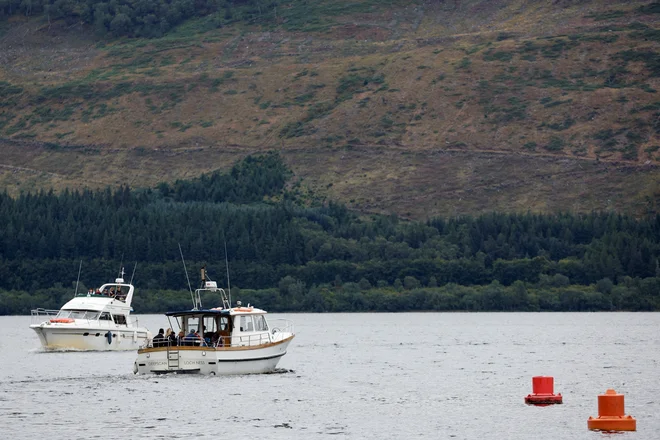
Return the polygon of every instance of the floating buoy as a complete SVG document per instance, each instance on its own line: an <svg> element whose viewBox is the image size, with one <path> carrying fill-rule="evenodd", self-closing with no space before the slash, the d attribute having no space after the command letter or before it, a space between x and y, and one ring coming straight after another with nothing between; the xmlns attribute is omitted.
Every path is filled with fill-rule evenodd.
<svg viewBox="0 0 660 440"><path fill-rule="evenodd" d="M553 404L562 404L563 397L560 393L554 395L554 378L550 376L536 376L532 378L533 390L533 394L530 394L525 397L525 402L526 404L542 406Z"/></svg>
<svg viewBox="0 0 660 440"><path fill-rule="evenodd" d="M629 415L625 415L624 406L624 395L616 393L614 389L608 389L605 393L598 396L598 418L589 417L588 422L588 430L611 431L636 431L636 419Z"/></svg>

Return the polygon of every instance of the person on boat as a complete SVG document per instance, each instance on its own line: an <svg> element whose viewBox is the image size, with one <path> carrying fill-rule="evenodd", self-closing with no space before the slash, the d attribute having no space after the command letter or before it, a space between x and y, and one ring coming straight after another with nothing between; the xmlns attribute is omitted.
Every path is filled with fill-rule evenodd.
<svg viewBox="0 0 660 440"><path fill-rule="evenodd" d="M99 288L97 288L95 292L95 295L101 295L101 292Z"/></svg>
<svg viewBox="0 0 660 440"><path fill-rule="evenodd" d="M167 344L167 340L165 337L163 328L160 328L158 334L154 337L152 341L153 347L159 347L164 346Z"/></svg>
<svg viewBox="0 0 660 440"><path fill-rule="evenodd" d="M212 334L211 341L211 345L214 346L222 346L223 344L222 342L220 330L219 329L214 333Z"/></svg>
<svg viewBox="0 0 660 440"><path fill-rule="evenodd" d="M91 296L94 295L94 290L90 288L88 291L87 296Z"/></svg>
<svg viewBox="0 0 660 440"><path fill-rule="evenodd" d="M185 341L185 334L183 330L180 330L177 337L177 345L181 345L180 346L184 345Z"/></svg>
<svg viewBox="0 0 660 440"><path fill-rule="evenodd" d="M187 344L185 345L199 345L201 342L201 338L200 336L195 329L191 329L190 333L185 337Z"/></svg>
<svg viewBox="0 0 660 440"><path fill-rule="evenodd" d="M171 328L168 328L165 334L165 337L169 344L169 345L173 346L177 345L176 335Z"/></svg>

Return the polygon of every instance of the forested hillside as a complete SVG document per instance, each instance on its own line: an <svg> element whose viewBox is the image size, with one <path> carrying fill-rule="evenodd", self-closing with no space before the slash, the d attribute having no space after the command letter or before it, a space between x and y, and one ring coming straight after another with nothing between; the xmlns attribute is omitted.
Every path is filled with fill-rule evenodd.
<svg viewBox="0 0 660 440"><path fill-rule="evenodd" d="M353 1L161 0L0 0L0 183L12 195L35 189L149 187L219 169L228 170L237 159L276 148L304 187L319 199L336 200L362 213L393 213L415 219L500 212L615 211L638 216L656 212L660 200L659 165L660 3L648 1L428 0Z"/></svg>
<svg viewBox="0 0 660 440"><path fill-rule="evenodd" d="M152 189L132 190L125 186L117 190L27 194L15 198L2 194L0 203L0 251L0 313L27 313L31 307L58 307L74 290L78 267L82 260L81 290L113 279L123 264L130 274L135 263L135 283L139 291L134 303L137 312L158 312L188 305L187 282L179 251L179 244L192 276L204 264L221 285L225 285L225 243L230 266L234 297L277 311L511 310L660 310L660 215L638 219L616 213L566 214L490 214L477 217L438 218L423 222L402 222L394 216L360 217L336 203L313 207L300 206L301 191L294 185L286 185L291 174L277 154L271 153L238 162L227 174L217 173ZM210 306L219 298L204 298Z"/></svg>

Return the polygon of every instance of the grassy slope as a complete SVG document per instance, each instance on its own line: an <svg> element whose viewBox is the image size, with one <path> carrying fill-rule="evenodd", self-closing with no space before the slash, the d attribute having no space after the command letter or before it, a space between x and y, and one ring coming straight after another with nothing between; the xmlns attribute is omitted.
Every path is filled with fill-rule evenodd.
<svg viewBox="0 0 660 440"><path fill-rule="evenodd" d="M278 17L248 26L238 23L205 32L205 20L190 22L161 40L122 40L99 45L85 29L43 25L37 21L12 23L0 33L0 146L0 183L11 192L38 187L118 184L149 185L227 166L248 153L279 148L294 171L317 197L335 197L365 212L394 212L415 218L489 211L535 211L612 209L640 213L655 209L659 202L660 64L658 15L638 10L649 2L586 1L574 6L572 2L474 0L462 2L361 2L350 11L337 10L338 1L328 0L278 11Z"/></svg>

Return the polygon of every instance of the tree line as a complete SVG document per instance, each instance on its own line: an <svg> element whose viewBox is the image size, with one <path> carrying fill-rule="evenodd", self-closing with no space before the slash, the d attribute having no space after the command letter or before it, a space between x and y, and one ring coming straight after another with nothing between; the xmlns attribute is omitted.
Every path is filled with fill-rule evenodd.
<svg viewBox="0 0 660 440"><path fill-rule="evenodd" d="M0 19L14 15L41 16L50 21L60 19L72 24L83 23L92 26L97 34L102 35L140 37L160 37L176 26L191 18L211 15L217 27L237 19L247 19L261 16L268 11L272 11L277 5L277 1L245 0L0 0Z"/></svg>
<svg viewBox="0 0 660 440"><path fill-rule="evenodd" d="M405 222L394 216L361 216L336 203L305 207L286 186L292 175L278 154L270 153L241 160L227 173L217 172L148 189L133 189L125 186L116 189L26 193L14 198L0 193L0 313L24 313L28 307L60 306L64 296L72 294L81 260L83 284L90 286L113 280L122 265L129 271L135 265L136 306L142 312L158 312L187 298L187 278L180 254L184 254L189 270L195 272L204 264L221 285L226 285L225 257L229 259L232 285L248 298L277 311L329 311L388 310L396 304L396 310L659 310L660 215L638 218L616 213L501 214L493 213L476 217L438 218L425 222ZM180 297L167 303L160 300L164 291L178 291Z"/></svg>

